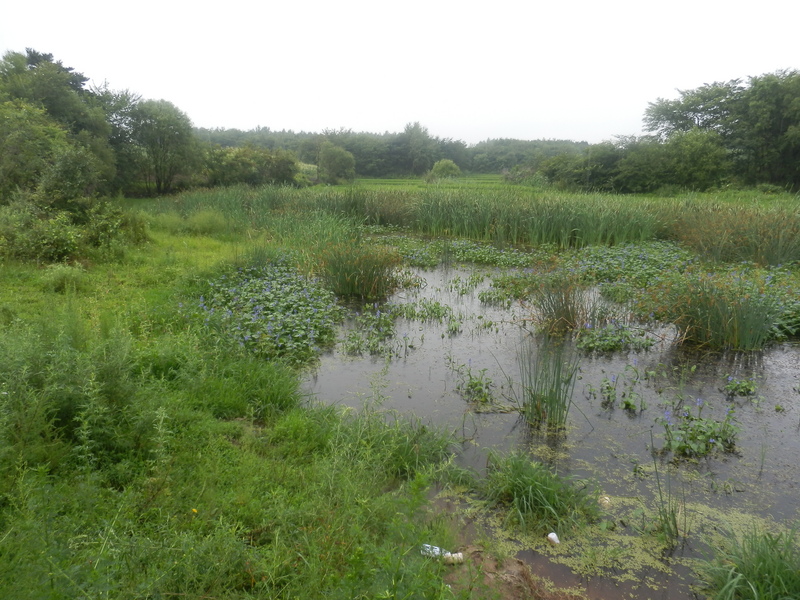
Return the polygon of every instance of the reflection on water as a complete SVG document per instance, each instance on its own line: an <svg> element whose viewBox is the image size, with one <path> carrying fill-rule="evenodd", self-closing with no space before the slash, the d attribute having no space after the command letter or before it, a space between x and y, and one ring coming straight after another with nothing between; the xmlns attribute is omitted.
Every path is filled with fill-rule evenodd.
<svg viewBox="0 0 800 600"><path fill-rule="evenodd" d="M790 344L751 354L698 355L673 346L669 329L657 332L663 341L646 352L582 356L565 435L553 437L532 429L512 410L520 377L518 358L532 337L527 311L519 305L506 309L483 305L477 294L491 284L488 278L468 289L462 285L477 270L443 269L418 272L427 285L395 295L391 303L409 303L431 298L452 308L460 323L459 333L445 323L397 320L392 356L351 357L337 350L324 356L305 387L322 402L360 407L367 399L449 429L465 441L457 461L479 471L485 468L487 449L526 449L535 460L545 461L562 473L596 481L605 495L631 506L654 506L652 439L657 449L663 446L665 409L702 400L703 416L721 420L732 406L740 428L735 453L715 455L684 462L676 469L662 459L655 463L680 491L685 512L692 514L689 541L677 550L681 557L697 558L718 514L762 516L785 522L798 518L797 492L800 481L800 350ZM579 576L565 566L552 563L539 549L521 551L519 556L558 583L583 586L591 598L649 597L668 600L692 598L690 569L678 560L670 562L673 574L650 573L641 577L665 584L656 590L604 577ZM756 379L756 396L728 399L721 390L728 376ZM468 401L467 384L477 380L497 405ZM641 536L634 525L615 515L632 536ZM622 409L626 397L635 408Z"/></svg>

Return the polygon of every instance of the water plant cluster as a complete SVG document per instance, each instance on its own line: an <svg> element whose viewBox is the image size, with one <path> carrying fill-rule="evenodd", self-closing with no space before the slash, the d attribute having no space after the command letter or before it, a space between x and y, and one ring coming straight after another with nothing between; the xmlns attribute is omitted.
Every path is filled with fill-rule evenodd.
<svg viewBox="0 0 800 600"><path fill-rule="evenodd" d="M336 339L336 326L344 315L332 292L300 273L285 261L260 267L242 268L208 283L208 292L200 298L198 308L204 315L206 324L219 329L222 335L230 336L242 347L266 359L283 359L295 363L305 362L317 355L321 349L332 345Z"/></svg>
<svg viewBox="0 0 800 600"><path fill-rule="evenodd" d="M640 328L635 329L616 322L600 327L593 327L591 323L587 323L577 334L577 347L585 351L608 352L627 350L637 351L650 349L657 341Z"/></svg>
<svg viewBox="0 0 800 600"><path fill-rule="evenodd" d="M663 416L660 420L663 425L665 434L663 451L671 452L680 457L701 457L717 451L731 452L735 449L737 433L741 430L736 423L734 406L730 406L727 410L725 416L721 421L703 417L702 413L707 404L703 399L698 398L692 403L683 403L666 409Z"/></svg>

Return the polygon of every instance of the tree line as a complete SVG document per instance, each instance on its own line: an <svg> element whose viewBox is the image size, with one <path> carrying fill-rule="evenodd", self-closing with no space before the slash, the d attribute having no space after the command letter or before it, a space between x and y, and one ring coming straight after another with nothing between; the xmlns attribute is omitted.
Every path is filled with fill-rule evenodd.
<svg viewBox="0 0 800 600"><path fill-rule="evenodd" d="M188 116L167 100L143 99L131 91L87 86L88 77L48 55L29 48L24 52L7 52L0 63L0 205L22 195L58 208L85 197L160 194L192 186L335 183L366 177L417 177L427 175L438 161L450 161L467 173L503 173L509 182L554 185L566 189L635 193L672 189L706 190L726 186L766 186L795 190L800 187L800 73L783 71L747 79L711 84L681 92L677 100L658 99L645 110L644 123L648 136L622 136L597 144L564 140L491 139L470 146L461 140L436 137L418 122L407 124L402 132L371 133L340 129L311 132L194 128Z"/></svg>
<svg viewBox="0 0 800 600"><path fill-rule="evenodd" d="M679 98L673 100L659 99L649 104L644 115L644 129L650 133L644 136L618 137L614 140L588 146L579 152L520 163L509 176L513 181L540 180L571 189L625 193L653 192L660 189L701 191L723 187L760 187L766 190L797 191L800 187L800 73L792 69L769 74L704 85L696 89L679 91Z"/></svg>

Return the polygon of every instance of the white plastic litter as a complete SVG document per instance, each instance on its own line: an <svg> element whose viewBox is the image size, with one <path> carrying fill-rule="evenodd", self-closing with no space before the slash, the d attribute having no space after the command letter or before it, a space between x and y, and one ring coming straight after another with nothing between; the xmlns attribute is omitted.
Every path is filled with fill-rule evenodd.
<svg viewBox="0 0 800 600"><path fill-rule="evenodd" d="M552 545L556 545L560 543L560 541L556 533L552 532L546 536L548 540Z"/></svg>
<svg viewBox="0 0 800 600"><path fill-rule="evenodd" d="M421 555L437 558L441 558L445 564L461 564L464 560L462 552L455 553L448 552L438 547L427 544L423 544L421 548Z"/></svg>

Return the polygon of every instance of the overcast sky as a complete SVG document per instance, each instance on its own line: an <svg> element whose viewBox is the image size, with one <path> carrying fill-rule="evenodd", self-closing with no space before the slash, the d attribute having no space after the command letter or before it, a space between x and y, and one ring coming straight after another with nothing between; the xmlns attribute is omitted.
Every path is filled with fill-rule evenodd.
<svg viewBox="0 0 800 600"><path fill-rule="evenodd" d="M127 89L147 99L165 99L179 107L198 127L314 131L341 128L379 133L401 131L406 123L419 121L432 135L475 143L490 138L600 140L641 133L642 116L649 102L709 83L800 67L800 46L797 42L800 3L790 0L747 2L708 0L608 0L494 1L444 0L283 0L195 2L144 0L123 3L106 0L40 0L31 4L8 0L0 11L0 49L24 52L27 47L52 55L98 83L107 82L112 89Z"/></svg>

